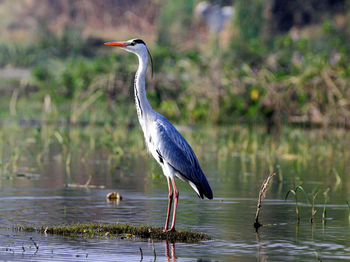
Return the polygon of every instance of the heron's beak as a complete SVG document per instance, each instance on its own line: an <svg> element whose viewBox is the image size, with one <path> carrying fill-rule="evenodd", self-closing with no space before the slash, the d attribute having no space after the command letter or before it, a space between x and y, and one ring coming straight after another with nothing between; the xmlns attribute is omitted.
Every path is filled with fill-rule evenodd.
<svg viewBox="0 0 350 262"><path fill-rule="evenodd" d="M130 44L127 42L107 42L103 44L106 45L115 46L122 47L126 47Z"/></svg>

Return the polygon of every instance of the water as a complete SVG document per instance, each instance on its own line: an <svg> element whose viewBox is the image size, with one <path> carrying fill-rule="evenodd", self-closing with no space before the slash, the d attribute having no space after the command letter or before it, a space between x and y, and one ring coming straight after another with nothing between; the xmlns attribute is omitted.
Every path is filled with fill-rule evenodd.
<svg viewBox="0 0 350 262"><path fill-rule="evenodd" d="M327 136L316 130L307 131L293 130L268 140L263 130L250 132L249 128L235 129L226 128L193 130L181 128L197 153L214 192L214 200L200 200L189 186L181 181L177 181L180 194L176 225L180 229L189 229L204 232L212 236L212 240L199 243L171 243L139 239L125 239L66 237L13 231L12 227L18 224L43 225L95 222L164 225L167 205L167 185L159 167L144 149L141 132L138 128L124 132L113 131L109 135L103 127L67 128L50 127L41 129L14 126L10 129L3 127L0 134L1 142L2 173L0 183L0 260L9 261L140 261L142 252L144 261L272 261L344 261L350 259L350 219L346 199L350 200L349 168L347 161L349 156L348 135L344 132L328 131ZM315 202L317 210L314 225L310 224L311 207L303 198L303 193L298 194L301 220L298 225L295 216L295 204L292 197L284 202L285 193L296 183L301 184L309 194L318 187L320 192ZM258 192L262 182L272 168L278 170L263 205L260 222L267 224L256 233L253 227ZM91 185L106 186L100 189L71 188L64 186L69 183L85 184L91 175ZM106 195L112 191L118 191L124 199L116 203L106 201ZM327 222L322 224L322 214L325 198L323 193L328 187Z"/></svg>

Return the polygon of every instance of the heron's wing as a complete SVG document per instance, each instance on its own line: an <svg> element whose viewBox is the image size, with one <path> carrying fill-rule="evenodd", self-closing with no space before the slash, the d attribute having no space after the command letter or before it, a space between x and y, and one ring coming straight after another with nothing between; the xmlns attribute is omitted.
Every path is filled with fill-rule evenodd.
<svg viewBox="0 0 350 262"><path fill-rule="evenodd" d="M205 194L208 198L212 198L212 193L209 185L201 169L197 158L190 146L187 142L171 123L167 119L160 115L159 114L155 121L155 129L157 135L156 144L157 152L159 155L161 157L186 179L190 181L196 185L200 192L200 194Z"/></svg>
<svg viewBox="0 0 350 262"><path fill-rule="evenodd" d="M193 151L186 141L182 136L170 122L164 118L157 118L155 125L158 138L156 142L157 151L160 156L174 168L178 171L188 180L195 182L199 181L201 177L198 177L199 166L198 161Z"/></svg>

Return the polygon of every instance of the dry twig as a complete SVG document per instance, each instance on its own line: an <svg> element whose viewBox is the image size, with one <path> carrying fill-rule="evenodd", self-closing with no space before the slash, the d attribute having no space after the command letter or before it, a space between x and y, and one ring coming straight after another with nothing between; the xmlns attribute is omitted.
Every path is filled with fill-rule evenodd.
<svg viewBox="0 0 350 262"><path fill-rule="evenodd" d="M257 229L262 226L259 222L258 220L261 207L262 207L261 204L262 200L265 198L267 190L269 186L270 182L272 178L276 173L271 173L264 181L262 185L260 190L259 195L258 201L256 214L255 218L254 227L255 227L257 231Z"/></svg>

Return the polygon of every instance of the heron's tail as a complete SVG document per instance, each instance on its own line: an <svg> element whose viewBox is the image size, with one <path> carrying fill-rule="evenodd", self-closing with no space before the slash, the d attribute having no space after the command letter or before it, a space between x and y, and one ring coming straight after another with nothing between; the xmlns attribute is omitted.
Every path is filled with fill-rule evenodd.
<svg viewBox="0 0 350 262"><path fill-rule="evenodd" d="M209 199L213 199L213 193L209 184L203 172L202 173L202 179L200 183L196 183L196 186L199 192L201 198L203 199L203 195Z"/></svg>

